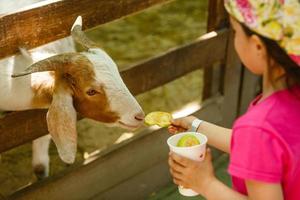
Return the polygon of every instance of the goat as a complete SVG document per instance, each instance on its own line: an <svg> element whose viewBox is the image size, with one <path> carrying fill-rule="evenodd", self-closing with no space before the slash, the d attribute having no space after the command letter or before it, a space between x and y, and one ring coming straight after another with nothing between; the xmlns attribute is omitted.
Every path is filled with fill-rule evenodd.
<svg viewBox="0 0 300 200"><path fill-rule="evenodd" d="M69 163L74 163L77 146L76 120L77 112L82 116L102 122L109 125L116 125L128 129L134 129L140 126L144 118L144 114L140 106L124 84L121 78L116 65L112 59L101 49L94 43L87 38L82 31L82 18L78 17L71 30L73 38L87 49L87 51L78 53L76 52L63 53L55 55L39 61L34 52L30 56L26 51L22 50L22 55L14 60L23 60L18 64L13 66L9 65L1 69L2 78L0 80L0 87L3 88L0 92L0 110L6 110L13 111L43 108L49 108L47 114L47 123L49 132L57 148L59 155L64 162ZM49 137L44 137L41 143L43 148L48 150L49 141ZM24 70L22 68L26 62L35 62Z"/></svg>

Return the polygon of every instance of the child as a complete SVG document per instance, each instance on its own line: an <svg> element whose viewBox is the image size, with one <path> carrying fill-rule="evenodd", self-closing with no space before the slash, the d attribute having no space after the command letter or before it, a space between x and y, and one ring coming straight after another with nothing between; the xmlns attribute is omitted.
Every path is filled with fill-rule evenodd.
<svg viewBox="0 0 300 200"><path fill-rule="evenodd" d="M264 200L300 200L300 194L300 1L296 0L225 0L225 6L231 17L230 21L235 35L234 41L236 50L242 62L252 72L263 77L262 93L251 104L247 112L235 122L232 130L223 128L197 119L192 116L174 120L168 132L175 133L181 129L190 129L192 125L197 127L198 132L205 134L208 138L209 144L230 154L229 173L232 177L233 190L216 179L213 172L210 151L207 151L206 159L202 162L198 162L170 153L169 159L170 171L176 184L195 190L208 199L225 200L245 199Z"/></svg>

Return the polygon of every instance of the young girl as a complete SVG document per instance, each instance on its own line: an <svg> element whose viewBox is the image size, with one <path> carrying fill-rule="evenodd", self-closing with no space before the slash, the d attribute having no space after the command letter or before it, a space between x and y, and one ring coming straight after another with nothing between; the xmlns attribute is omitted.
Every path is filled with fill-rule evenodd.
<svg viewBox="0 0 300 200"><path fill-rule="evenodd" d="M263 77L263 92L251 104L247 112L235 122L232 130L223 128L197 119L192 116L174 120L168 131L174 134L181 129L190 129L192 125L197 126L197 130L207 136L209 144L230 154L229 173L232 177L233 190L221 182L214 176L210 153L208 149L206 159L202 162L197 162L171 153L169 159L170 171L176 184L195 190L208 199L225 200L245 199L260 200L300 200L300 194L300 2L296 0L225 0L225 6L231 17L230 21L235 34L234 42L236 50L243 64L252 72Z"/></svg>

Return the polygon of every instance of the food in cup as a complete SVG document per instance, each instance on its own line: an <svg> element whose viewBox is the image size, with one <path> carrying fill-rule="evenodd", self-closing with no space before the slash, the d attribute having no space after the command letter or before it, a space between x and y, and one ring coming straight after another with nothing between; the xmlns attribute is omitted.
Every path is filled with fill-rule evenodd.
<svg viewBox="0 0 300 200"><path fill-rule="evenodd" d="M197 132L193 132L189 131L190 132L184 132L172 135L167 139L167 143L170 149L170 151L176 154L187 158L193 160L198 161L200 162L204 160L206 150L207 138L206 136L202 134ZM187 188L183 188L182 186L178 186L179 193L185 196L195 196L199 195L199 194L191 189ZM187 140L188 138L192 138L193 142L191 143L198 143L196 142L195 142L193 137L189 136L194 136L198 141L200 143L192 146L181 147L178 145L189 145L184 143L186 142L184 140L188 141ZM184 141L181 144L180 140Z"/></svg>
<svg viewBox="0 0 300 200"><path fill-rule="evenodd" d="M160 126L161 127L167 127L172 124L171 123L172 119L173 119L171 114L167 112L158 111L152 112L146 115L145 120L145 124L149 126L156 125Z"/></svg>
<svg viewBox="0 0 300 200"><path fill-rule="evenodd" d="M183 135L179 140L177 144L177 147L189 147L197 145L201 144L200 143L199 139L195 136L191 134L185 134L187 135Z"/></svg>

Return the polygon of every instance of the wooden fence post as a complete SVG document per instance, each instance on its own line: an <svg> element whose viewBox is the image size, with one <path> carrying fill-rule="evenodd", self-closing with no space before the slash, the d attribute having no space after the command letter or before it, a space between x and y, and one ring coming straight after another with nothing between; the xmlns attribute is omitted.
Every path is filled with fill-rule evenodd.
<svg viewBox="0 0 300 200"><path fill-rule="evenodd" d="M240 106L238 112L238 114L239 116L246 112L247 109L250 103L261 90L261 78L258 77L260 76L255 75L252 73L246 68L244 68L243 75L243 79L241 93L240 102Z"/></svg>
<svg viewBox="0 0 300 200"><path fill-rule="evenodd" d="M242 79L243 72L243 68L241 63L236 52L235 51L233 43L233 35L232 30L229 36L229 40L227 48L226 69L225 73L224 88L224 102L222 110L223 116L223 120L222 124L226 127L232 127L233 122L237 116L238 114L239 106L240 94Z"/></svg>
<svg viewBox="0 0 300 200"><path fill-rule="evenodd" d="M203 89L202 100L208 99L210 97L215 95L216 94L221 93L222 89L223 77L224 71L222 65L222 63L216 63L211 67L206 67L204 70L204 85L205 87ZM209 0L208 10L207 27L207 32L208 32L224 28L228 23L228 18L225 9L224 10L223 0ZM223 41L226 42L228 41Z"/></svg>

